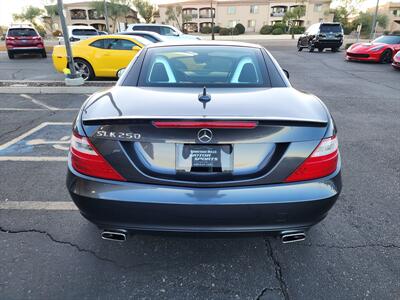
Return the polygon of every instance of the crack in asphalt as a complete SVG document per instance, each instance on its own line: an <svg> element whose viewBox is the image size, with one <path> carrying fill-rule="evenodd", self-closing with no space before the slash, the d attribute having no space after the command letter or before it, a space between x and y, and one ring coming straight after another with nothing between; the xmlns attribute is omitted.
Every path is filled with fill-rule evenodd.
<svg viewBox="0 0 400 300"><path fill-rule="evenodd" d="M41 116L38 117L32 120L17 127L9 131L5 132L1 134L0 135L0 140L4 137L11 133L15 132L23 128L35 123L36 121L42 119L40 118L45 118L53 116L56 112L55 111L51 111L49 110L47 115Z"/></svg>
<svg viewBox="0 0 400 300"><path fill-rule="evenodd" d="M269 255L272 260L274 266L275 272L275 276L279 283L280 287L280 289L283 295L285 300L290 300L288 288L283 276L282 269L280 263L274 254L271 243L270 242L267 237L266 239L265 237L265 245L267 250L267 254Z"/></svg>
<svg viewBox="0 0 400 300"><path fill-rule="evenodd" d="M39 233L44 235L48 237L51 241L59 244L66 245L70 246L76 249L80 252L82 252L90 254L96 258L97 259L102 261L111 263L120 268L125 268L127 267L119 264L115 261L111 259L103 257L99 255L95 252L92 250L87 249L83 248L76 244L71 242L59 240L54 237L49 233L46 231L34 229L13 230L5 229L4 228L0 226L0 232L11 234L32 233Z"/></svg>
<svg viewBox="0 0 400 300"><path fill-rule="evenodd" d="M267 291L281 291L281 288L273 288L267 287L265 288L261 291L261 292L256 298L256 300L261 300L261 299Z"/></svg>
<svg viewBox="0 0 400 300"><path fill-rule="evenodd" d="M316 244L297 244L297 246L308 247L322 248L329 249L348 249L367 248L391 248L400 249L400 245L392 244L379 244L375 243L375 244L352 245L342 245L344 246L336 245Z"/></svg>

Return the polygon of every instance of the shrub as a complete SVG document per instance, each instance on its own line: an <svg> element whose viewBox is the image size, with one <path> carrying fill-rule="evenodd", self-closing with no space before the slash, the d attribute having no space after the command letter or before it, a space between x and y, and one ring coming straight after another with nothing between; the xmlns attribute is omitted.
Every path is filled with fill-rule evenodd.
<svg viewBox="0 0 400 300"><path fill-rule="evenodd" d="M345 46L346 51L352 44L353 46L353 43L346 43Z"/></svg>
<svg viewBox="0 0 400 300"><path fill-rule="evenodd" d="M54 37L58 37L62 36L62 32L60 30L56 30L52 32L52 34Z"/></svg>
<svg viewBox="0 0 400 300"><path fill-rule="evenodd" d="M305 27L301 26L293 26L292 28L291 26L290 33L293 34L301 34L305 32Z"/></svg>
<svg viewBox="0 0 400 300"><path fill-rule="evenodd" d="M220 26L214 26L214 33L219 33L219 32L221 28Z"/></svg>
<svg viewBox="0 0 400 300"><path fill-rule="evenodd" d="M211 32L211 27L205 26L201 28L200 31L201 33L206 34L210 34Z"/></svg>
<svg viewBox="0 0 400 300"><path fill-rule="evenodd" d="M280 28L285 32L286 30L286 24L285 24L281 22L280 23L276 23L273 25L273 29Z"/></svg>
<svg viewBox="0 0 400 300"><path fill-rule="evenodd" d="M387 35L391 32L388 30L387 30L383 31L384 36L385 35Z"/></svg>
<svg viewBox="0 0 400 300"><path fill-rule="evenodd" d="M244 34L245 32L245 28L243 24L239 23L237 25L236 23L235 29L237 29L239 35L240 34Z"/></svg>
<svg viewBox="0 0 400 300"><path fill-rule="evenodd" d="M280 27L276 28L275 27L272 31L272 34L275 35L280 35L284 33L284 30Z"/></svg>
<svg viewBox="0 0 400 300"><path fill-rule="evenodd" d="M230 35L230 29L221 27L219 31L219 35L223 35L222 36L226 35Z"/></svg>
<svg viewBox="0 0 400 300"><path fill-rule="evenodd" d="M400 30L394 30L396 31L392 31L392 34L396 35L400 35Z"/></svg>
<svg viewBox="0 0 400 300"><path fill-rule="evenodd" d="M260 30L260 34L271 34L273 29L273 26L268 25L264 25Z"/></svg>
<svg viewBox="0 0 400 300"><path fill-rule="evenodd" d="M239 31L235 28L220 28L219 33L219 35L239 35Z"/></svg>
<svg viewBox="0 0 400 300"><path fill-rule="evenodd" d="M41 37L45 37L46 35L46 31L43 26L39 25L36 24L35 27Z"/></svg>

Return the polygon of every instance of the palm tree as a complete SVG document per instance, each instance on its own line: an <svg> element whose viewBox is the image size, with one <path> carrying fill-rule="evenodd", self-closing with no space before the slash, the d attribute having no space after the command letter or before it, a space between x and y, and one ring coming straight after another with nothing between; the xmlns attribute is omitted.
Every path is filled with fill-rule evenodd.
<svg viewBox="0 0 400 300"><path fill-rule="evenodd" d="M117 31L116 30L117 25L117 21L119 17L125 17L131 12L131 8L129 6L129 1L125 0L111 0L106 2L107 8L108 17L113 21L113 32ZM94 10L95 9L99 15L105 15L104 5L104 1L96 1L91 4Z"/></svg>

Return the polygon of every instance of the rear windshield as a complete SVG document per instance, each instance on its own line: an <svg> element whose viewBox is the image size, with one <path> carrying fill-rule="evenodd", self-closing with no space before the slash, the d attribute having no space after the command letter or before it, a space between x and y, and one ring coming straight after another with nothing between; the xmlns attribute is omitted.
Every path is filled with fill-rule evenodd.
<svg viewBox="0 0 400 300"><path fill-rule="evenodd" d="M382 36L372 41L377 43L394 44L400 44L400 36Z"/></svg>
<svg viewBox="0 0 400 300"><path fill-rule="evenodd" d="M73 35L80 36L94 36L98 35L98 32L96 30L92 29L73 29L72 32Z"/></svg>
<svg viewBox="0 0 400 300"><path fill-rule="evenodd" d="M36 31L34 29L30 28L15 28L13 29L9 29L8 34L8 36L15 36L13 37L25 36L29 37L30 36L36 36L38 35Z"/></svg>
<svg viewBox="0 0 400 300"><path fill-rule="evenodd" d="M338 24L321 24L320 28L320 32L326 33L335 32L341 32L342 30L341 26Z"/></svg>
<svg viewBox="0 0 400 300"><path fill-rule="evenodd" d="M177 46L175 47L160 47L148 49L139 79L139 86L164 86L187 87L207 86L234 87L262 87L271 85L265 63L260 49L256 48L217 46Z"/></svg>

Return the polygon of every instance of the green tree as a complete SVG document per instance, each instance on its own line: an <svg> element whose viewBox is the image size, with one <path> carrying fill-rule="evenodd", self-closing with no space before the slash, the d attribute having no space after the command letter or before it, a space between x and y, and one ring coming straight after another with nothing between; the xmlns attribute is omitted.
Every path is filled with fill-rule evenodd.
<svg viewBox="0 0 400 300"><path fill-rule="evenodd" d="M54 17L57 16L58 16L58 9L57 5L46 5L45 8L45 16L49 18L44 18L45 23L49 26L52 32L54 32Z"/></svg>
<svg viewBox="0 0 400 300"><path fill-rule="evenodd" d="M117 31L116 30L117 25L117 21L119 17L125 17L129 14L131 10L130 5L130 1L126 0L111 0L106 2L108 15L108 18L112 20L113 24L113 32ZM104 5L104 1L95 1L91 3L92 8L96 10L99 15L105 15Z"/></svg>
<svg viewBox="0 0 400 300"><path fill-rule="evenodd" d="M36 19L40 16L45 12L43 10L37 7L32 6L28 6L23 9L22 13L18 14L13 14L13 19L16 20L25 21L29 21L32 25L37 26Z"/></svg>
<svg viewBox="0 0 400 300"><path fill-rule="evenodd" d="M353 21L354 26L356 26L359 24L363 25L362 26L361 32L364 36L370 33L372 28L373 18L373 14L368 12L364 13L365 12L360 12L359 14ZM383 14L378 14L377 19L377 21L380 27L384 29L387 27L388 23L388 16Z"/></svg>
<svg viewBox="0 0 400 300"><path fill-rule="evenodd" d="M182 7L181 5L177 5L171 6L173 5L169 6L168 6L166 11L167 21L173 21L177 23L178 28L182 31L183 31L183 24L192 20L192 16L182 14Z"/></svg>
<svg viewBox="0 0 400 300"><path fill-rule="evenodd" d="M134 2L133 2L138 11L141 16L145 19L146 23L151 23L154 17L154 15L156 11L155 6L148 2L150 1L147 0L134 0Z"/></svg>
<svg viewBox="0 0 400 300"><path fill-rule="evenodd" d="M292 39L294 39L294 30L291 29L294 27L294 21L297 20L301 19L304 15L305 17L306 9L305 5L301 4L291 9L286 12L283 18L283 22L287 24L288 25L289 31L292 35Z"/></svg>

